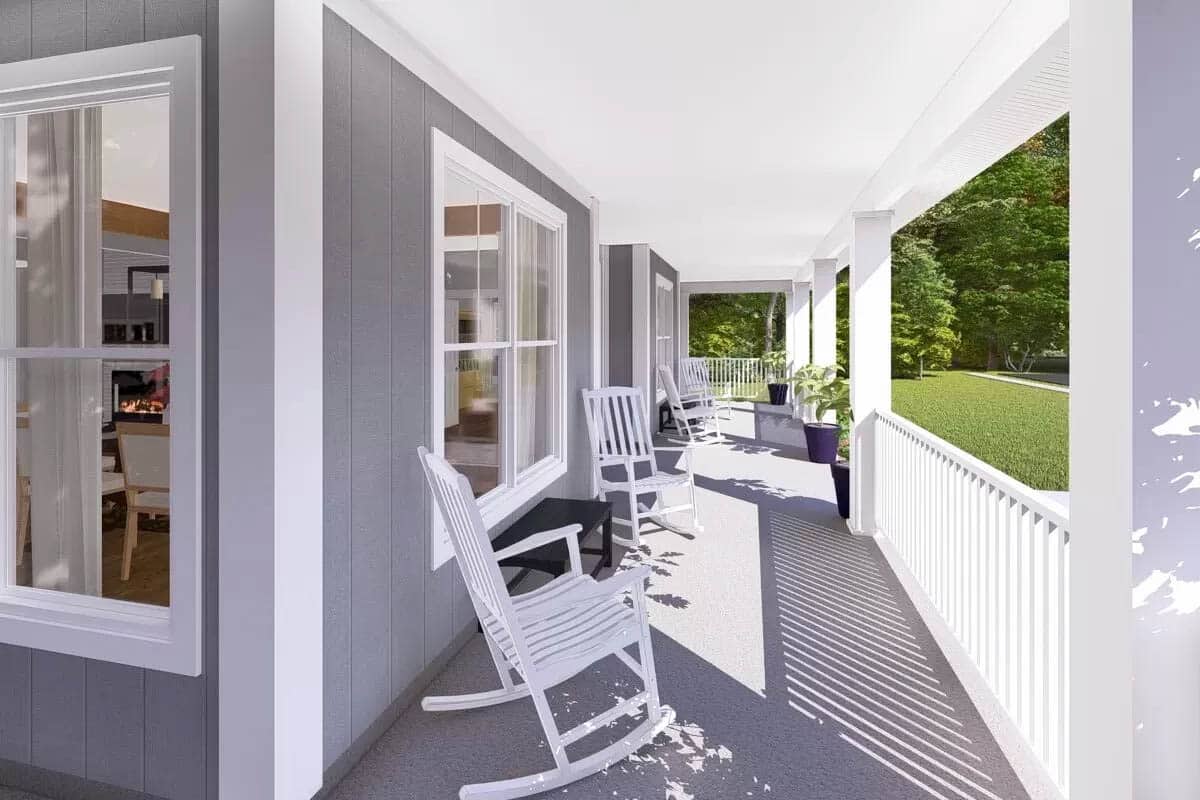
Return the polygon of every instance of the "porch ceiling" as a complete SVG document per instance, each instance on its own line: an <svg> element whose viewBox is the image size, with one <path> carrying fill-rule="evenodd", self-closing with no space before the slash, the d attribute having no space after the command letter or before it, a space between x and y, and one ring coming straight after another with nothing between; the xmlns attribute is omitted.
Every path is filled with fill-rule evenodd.
<svg viewBox="0 0 1200 800"><path fill-rule="evenodd" d="M648 241L690 280L793 278L902 144L915 145L923 164L1066 19L1066 0L921 0L917 3L768 0L738 6L670 0L649 4L632 0L588 4L527 0L519 9L485 0L374 0L380 8L601 201L601 237L606 242ZM974 54L988 65L952 98L943 95ZM940 98L942 116L913 142L910 133Z"/></svg>

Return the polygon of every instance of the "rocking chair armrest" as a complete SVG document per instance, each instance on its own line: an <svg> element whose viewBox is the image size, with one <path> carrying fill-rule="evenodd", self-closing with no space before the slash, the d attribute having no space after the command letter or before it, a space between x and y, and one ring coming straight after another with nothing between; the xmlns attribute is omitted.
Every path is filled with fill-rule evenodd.
<svg viewBox="0 0 1200 800"><path fill-rule="evenodd" d="M604 580L595 582L587 591L572 596L570 600L570 606L593 601L600 598L611 597L630 590L644 589L646 580L651 577L652 571L648 565L640 565L635 567L617 572Z"/></svg>
<svg viewBox="0 0 1200 800"><path fill-rule="evenodd" d="M502 561L506 559L549 544L560 539L564 540L567 545L573 572L579 574L582 570L582 565L579 547L578 535L582 530L582 525L576 523L559 528L536 533L516 543L495 552L496 561Z"/></svg>

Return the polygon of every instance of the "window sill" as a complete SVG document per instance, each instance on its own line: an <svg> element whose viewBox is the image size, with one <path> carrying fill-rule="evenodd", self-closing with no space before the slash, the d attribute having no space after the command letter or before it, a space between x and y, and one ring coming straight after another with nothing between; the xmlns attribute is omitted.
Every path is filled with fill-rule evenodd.
<svg viewBox="0 0 1200 800"><path fill-rule="evenodd" d="M535 465L516 485L494 495L481 505L480 511L484 522L490 532L534 498L567 473L566 461L559 459L547 459L539 465Z"/></svg>

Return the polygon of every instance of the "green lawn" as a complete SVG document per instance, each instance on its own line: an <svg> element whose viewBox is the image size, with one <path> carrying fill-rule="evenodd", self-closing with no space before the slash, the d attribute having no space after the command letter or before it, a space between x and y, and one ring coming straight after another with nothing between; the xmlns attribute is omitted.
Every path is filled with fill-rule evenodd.
<svg viewBox="0 0 1200 800"><path fill-rule="evenodd" d="M962 449L1036 489L1062 491L1068 490L1068 394L975 377L960 372L930 373L922 380L893 380L893 411Z"/></svg>

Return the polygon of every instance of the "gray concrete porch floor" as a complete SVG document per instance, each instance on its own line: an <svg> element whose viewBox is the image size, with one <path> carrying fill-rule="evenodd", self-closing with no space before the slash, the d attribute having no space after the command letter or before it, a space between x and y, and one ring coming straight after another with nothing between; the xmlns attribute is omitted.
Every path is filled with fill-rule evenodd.
<svg viewBox="0 0 1200 800"><path fill-rule="evenodd" d="M754 441L752 413L740 408L724 427L731 434L727 443L698 450L695 462L703 531L692 530L687 517L671 520L674 531L644 526L641 550L623 552L617 568L647 563L655 574L648 591L661 696L677 711L676 724L632 758L548 796L621 800L721 800L752 797L817 800L1025 800L1028 796L873 540L852 537L836 513L828 468L799 460L802 452ZM436 715L411 706L331 794L333 798L437 800L456 797L459 785L534 773L554 766L531 702L522 699L500 707ZM638 689L636 679L615 659L609 659L555 689L551 700L562 729L570 728ZM484 642L477 635L429 687L433 694L471 693L499 686ZM568 751L576 757L601 748L635 723L627 720L584 739ZM674 469L677 453L662 466Z"/></svg>

